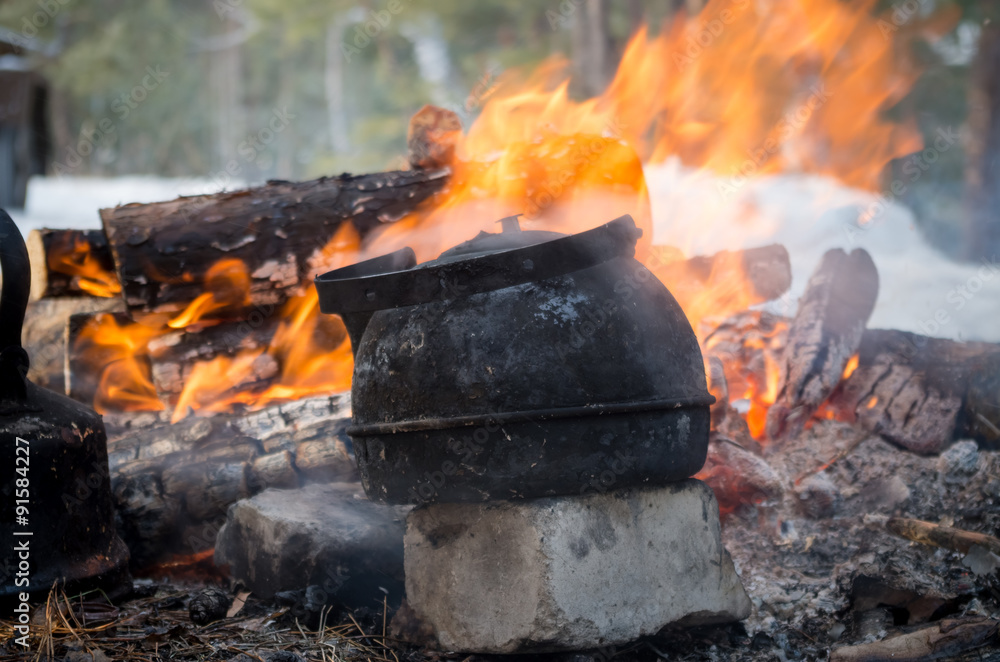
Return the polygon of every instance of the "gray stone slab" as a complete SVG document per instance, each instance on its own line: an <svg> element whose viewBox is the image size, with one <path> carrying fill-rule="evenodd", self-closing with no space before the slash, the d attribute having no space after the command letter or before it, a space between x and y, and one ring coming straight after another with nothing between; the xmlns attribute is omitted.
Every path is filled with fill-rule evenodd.
<svg viewBox="0 0 1000 662"><path fill-rule="evenodd" d="M323 593L324 602L353 608L366 607L381 609L383 597L388 591L390 602L400 600L403 584L403 543L405 508L377 505L368 500L359 483L312 484L292 490L269 489L253 497L239 501L229 508L226 523L218 533L215 550L216 564L227 564L233 577L240 580L255 594L266 599L281 591L293 591L313 586Z"/></svg>
<svg viewBox="0 0 1000 662"><path fill-rule="evenodd" d="M698 480L688 480L663 488L594 493L579 496L477 504L432 504L415 509L408 515L405 543L406 592L410 610L445 650L494 653L584 649L623 643L655 633L670 624L705 624L739 620L748 616L752 607L720 538L718 506L711 489Z"/></svg>

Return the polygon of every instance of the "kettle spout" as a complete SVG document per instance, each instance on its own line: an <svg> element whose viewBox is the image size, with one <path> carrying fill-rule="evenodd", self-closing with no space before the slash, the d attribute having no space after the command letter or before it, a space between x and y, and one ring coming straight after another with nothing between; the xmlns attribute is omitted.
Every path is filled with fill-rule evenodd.
<svg viewBox="0 0 1000 662"><path fill-rule="evenodd" d="M413 268L416 264L416 257L414 251L408 247L389 254L361 262L323 274L315 278L319 299L319 306L322 313L340 315L345 325L351 342L352 351L356 357L361 338L372 316L377 310L393 307L390 303L379 301L373 290L365 286L365 277L374 277L389 273Z"/></svg>

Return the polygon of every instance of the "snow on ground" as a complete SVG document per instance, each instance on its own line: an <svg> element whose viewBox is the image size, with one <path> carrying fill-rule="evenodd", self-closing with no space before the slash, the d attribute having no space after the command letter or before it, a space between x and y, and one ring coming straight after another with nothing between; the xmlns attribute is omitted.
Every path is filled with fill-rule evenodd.
<svg viewBox="0 0 1000 662"><path fill-rule="evenodd" d="M798 175L779 175L751 180L734 190L725 188L732 180L685 168L675 161L646 168L654 219L654 243L679 246L689 255L782 243L789 250L794 281L789 295L766 307L774 312L790 315L824 252L831 248L865 248L871 255L880 273L880 293L869 327L899 329L939 337L1000 342L1000 255L986 255L980 263L957 263L929 246L907 207L892 203L881 205L875 195L844 186L829 178ZM857 222L864 214L875 215L864 227Z"/></svg>
<svg viewBox="0 0 1000 662"><path fill-rule="evenodd" d="M928 245L907 208L890 203L881 212L872 194L846 187L828 178L797 175L764 177L752 180L726 195L719 188L730 181L686 168L673 161L645 169L653 207L655 243L680 246L689 256L782 242L790 252L794 281L789 295L767 307L781 314L793 314L796 302L824 251L834 247L868 249L879 270L881 283L878 303L869 326L902 329L939 337L1000 342L1000 265L992 255L982 264L955 263ZM29 184L27 209L11 213L23 233L38 227L100 228L98 209L130 202L151 202L219 190L208 180L144 177L106 178L33 178ZM868 211L877 212L865 229L859 229L858 216Z"/></svg>
<svg viewBox="0 0 1000 662"><path fill-rule="evenodd" d="M221 188L209 179L172 179L149 176L131 176L116 178L55 177L34 177L29 180L26 207L22 210L8 210L24 235L32 229L44 227L55 228L95 229L101 227L99 209L134 202L144 203L171 200L183 195L192 195L218 192ZM229 188L241 188L240 183Z"/></svg>

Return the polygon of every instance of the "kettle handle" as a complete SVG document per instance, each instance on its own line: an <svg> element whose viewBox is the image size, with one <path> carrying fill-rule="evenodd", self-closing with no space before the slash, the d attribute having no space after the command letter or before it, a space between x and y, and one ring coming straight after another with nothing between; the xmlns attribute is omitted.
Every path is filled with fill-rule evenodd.
<svg viewBox="0 0 1000 662"><path fill-rule="evenodd" d="M0 209L0 270L3 282L0 297L0 352L12 346L20 349L22 328L30 292L30 266L26 245L20 232L13 220L4 210Z"/></svg>

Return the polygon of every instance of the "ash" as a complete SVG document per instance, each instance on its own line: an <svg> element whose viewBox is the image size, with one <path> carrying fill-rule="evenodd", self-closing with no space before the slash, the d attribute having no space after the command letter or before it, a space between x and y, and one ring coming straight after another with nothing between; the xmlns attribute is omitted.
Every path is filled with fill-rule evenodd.
<svg viewBox="0 0 1000 662"><path fill-rule="evenodd" d="M893 533L887 526L890 518L911 518L973 532L1000 532L1000 452L979 450L973 441L959 441L939 456L921 456L895 447L875 435L859 440L857 429L838 421L823 421L779 449L766 449L764 458L782 482L783 492L742 507L723 520L723 538L755 607L752 614L739 628L720 629L704 635L712 642L674 657L661 649L669 659L769 660L776 659L825 659L832 649L863 644L883 645L893 635L926 631L1000 617L1000 559L974 547L968 554L912 541ZM1000 659L996 643L997 620L982 621L982 645L971 632L955 638L948 650L928 648L928 655L901 659ZM854 654L846 647L831 659L883 659ZM823 471L815 470L840 454L844 455Z"/></svg>

